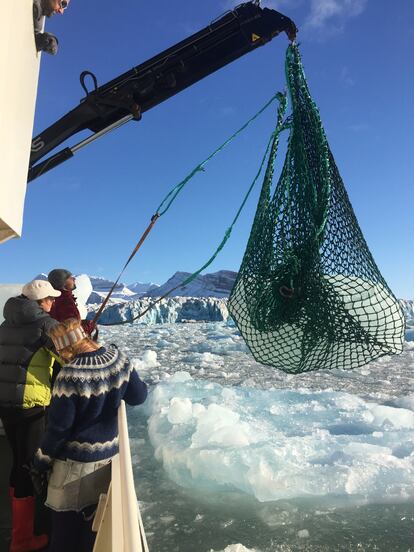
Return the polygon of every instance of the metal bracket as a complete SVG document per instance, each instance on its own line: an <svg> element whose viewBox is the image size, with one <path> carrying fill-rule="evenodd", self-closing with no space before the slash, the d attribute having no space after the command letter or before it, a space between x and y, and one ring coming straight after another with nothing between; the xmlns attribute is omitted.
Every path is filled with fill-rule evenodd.
<svg viewBox="0 0 414 552"><path fill-rule="evenodd" d="M115 91L111 91L109 95L102 96L95 92L89 92L83 101L93 108L94 108L98 116L104 117L105 114L101 108L105 106L121 108L131 114L133 119L139 121L142 117L140 105L136 103L135 99L131 93L126 94Z"/></svg>

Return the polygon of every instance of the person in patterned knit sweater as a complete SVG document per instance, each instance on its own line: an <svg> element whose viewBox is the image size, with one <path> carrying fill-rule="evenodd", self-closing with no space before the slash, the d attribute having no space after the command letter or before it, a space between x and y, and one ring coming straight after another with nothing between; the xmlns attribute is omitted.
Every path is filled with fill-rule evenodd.
<svg viewBox="0 0 414 552"><path fill-rule="evenodd" d="M85 332L79 320L69 319L53 328L49 333L63 365L56 379L53 389L46 433L33 461L34 473L39 475L51 470L48 486L46 504L52 511L52 528L49 552L65 551L90 552L93 548L95 536L91 528L94 515L100 494L107 492L111 476L110 467L111 458L118 453L118 429L117 412L122 400L131 405L143 404L147 396L147 386L140 378L128 359L115 345L103 347L91 340Z"/></svg>

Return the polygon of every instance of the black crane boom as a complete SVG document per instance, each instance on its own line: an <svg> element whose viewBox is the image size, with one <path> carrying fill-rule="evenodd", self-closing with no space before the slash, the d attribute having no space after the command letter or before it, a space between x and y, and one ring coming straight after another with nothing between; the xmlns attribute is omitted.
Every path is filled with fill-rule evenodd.
<svg viewBox="0 0 414 552"><path fill-rule="evenodd" d="M86 92L86 97L81 100L80 104L33 139L32 144L28 181L32 180L73 156L76 151L105 133L133 119L139 120L145 112L231 62L269 41L283 31L293 40L297 30L292 20L274 10L260 7L257 2L248 2L241 5L214 21L207 27L98 88L95 76L91 73L86 71L81 74L81 83ZM45 160L40 160L70 137L85 129L91 130L93 134L75 146L65 148ZM87 75L91 75L95 85L94 91L87 91L84 81Z"/></svg>

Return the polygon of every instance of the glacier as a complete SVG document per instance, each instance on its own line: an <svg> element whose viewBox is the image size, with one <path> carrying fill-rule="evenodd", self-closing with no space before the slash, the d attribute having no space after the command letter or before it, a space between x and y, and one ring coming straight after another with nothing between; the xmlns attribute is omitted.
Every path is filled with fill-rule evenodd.
<svg viewBox="0 0 414 552"><path fill-rule="evenodd" d="M227 321L229 317L226 299L219 299L212 297L176 297L163 299L152 308L141 318L135 322L139 324L156 324L186 322L201 321ZM150 297L145 297L132 301L111 305L104 310L100 318L99 323L103 325L108 325L131 321L136 316L154 303L154 299ZM96 307L89 306L89 318L93 318Z"/></svg>
<svg viewBox="0 0 414 552"><path fill-rule="evenodd" d="M407 324L411 326L414 326L414 300L412 300L400 299L399 301L405 316Z"/></svg>

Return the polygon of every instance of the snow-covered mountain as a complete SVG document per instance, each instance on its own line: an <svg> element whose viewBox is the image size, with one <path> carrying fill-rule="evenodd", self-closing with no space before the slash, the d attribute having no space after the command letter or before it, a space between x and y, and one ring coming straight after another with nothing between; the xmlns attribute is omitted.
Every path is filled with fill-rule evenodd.
<svg viewBox="0 0 414 552"><path fill-rule="evenodd" d="M237 272L225 270L221 270L217 272L198 276L190 283L186 286L179 288L171 294L171 297L207 297L228 298L237 276ZM178 285L191 275L188 272L178 271L162 285L150 282L149 283L135 282L127 285L120 281L116 286L110 300L110 304L115 304L128 302L143 297L158 297L163 295ZM93 290L88 300L88 304L101 304L112 287L115 282L102 277L89 276ZM47 279L47 275L43 273L36 276L36 279Z"/></svg>
<svg viewBox="0 0 414 552"><path fill-rule="evenodd" d="M143 295L151 291L158 289L161 285L154 283L145 283L135 282L137 283L128 284L128 289L132 291L134 293L138 295Z"/></svg>
<svg viewBox="0 0 414 552"><path fill-rule="evenodd" d="M35 280L47 280L48 278L47 274L43 273L41 273L37 275L32 279Z"/></svg>
<svg viewBox="0 0 414 552"><path fill-rule="evenodd" d="M114 284L114 281L109 280L101 277L91 276L90 279L92 284L93 290L88 300L87 304L98 304L102 303ZM119 303L123 303L135 299L139 296L127 286L120 281L116 286L111 296L110 304Z"/></svg>
<svg viewBox="0 0 414 552"><path fill-rule="evenodd" d="M199 276L192 282L188 285L180 288L173 292L170 297L209 297L228 298L238 273L232 271L222 270L215 273ZM127 302L144 297L158 297L163 295L186 279L191 274L187 272L178 271L162 285L151 283L145 283L137 282L127 285L123 283L118 283L111 297L110 304L118 304ZM93 292L88 300L88 304L97 304L101 303L111 289L113 282L103 278L91 277Z"/></svg>
<svg viewBox="0 0 414 552"><path fill-rule="evenodd" d="M224 298L228 297L234 284L235 280L237 276L237 272L222 270L215 273L197 276L191 283L174 291L170 296L173 297L211 297ZM161 296L178 285L191 275L187 272L176 272L166 283L153 290L148 291L144 296L151 297Z"/></svg>
<svg viewBox="0 0 414 552"><path fill-rule="evenodd" d="M115 282L101 277L90 276L91 283L94 291L97 292L109 292ZM119 282L115 288L114 292L121 292L126 286L123 282Z"/></svg>

